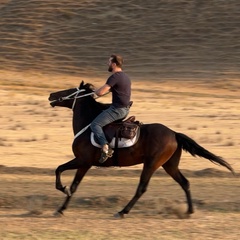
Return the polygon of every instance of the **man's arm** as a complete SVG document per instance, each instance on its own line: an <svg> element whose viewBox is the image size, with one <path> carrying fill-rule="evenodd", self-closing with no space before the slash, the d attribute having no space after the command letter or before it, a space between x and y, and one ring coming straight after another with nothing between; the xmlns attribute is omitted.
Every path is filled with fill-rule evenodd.
<svg viewBox="0 0 240 240"><path fill-rule="evenodd" d="M101 96L105 94L110 91L111 88L108 84L104 84L104 85L95 91L95 93L97 96Z"/></svg>

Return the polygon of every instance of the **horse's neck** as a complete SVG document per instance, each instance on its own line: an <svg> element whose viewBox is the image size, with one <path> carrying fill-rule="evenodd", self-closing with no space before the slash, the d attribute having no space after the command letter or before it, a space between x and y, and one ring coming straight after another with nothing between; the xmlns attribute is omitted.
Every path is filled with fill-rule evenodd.
<svg viewBox="0 0 240 240"><path fill-rule="evenodd" d="M75 135L88 125L89 125L91 121L87 119L84 118L84 115L75 113L73 115L73 119L72 123L74 135Z"/></svg>
<svg viewBox="0 0 240 240"><path fill-rule="evenodd" d="M98 107L94 106L96 105L94 104L91 106L87 104L83 104L79 105L76 104L76 105L73 112L73 120L72 125L73 123L73 129L74 135L75 135L92 122L97 115L101 112Z"/></svg>

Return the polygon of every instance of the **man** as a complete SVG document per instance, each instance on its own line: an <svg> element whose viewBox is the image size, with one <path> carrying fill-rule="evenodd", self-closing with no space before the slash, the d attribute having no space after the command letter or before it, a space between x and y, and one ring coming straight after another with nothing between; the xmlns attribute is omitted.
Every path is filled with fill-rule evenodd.
<svg viewBox="0 0 240 240"><path fill-rule="evenodd" d="M101 96L105 94L110 91L112 92L112 103L109 108L105 110L96 117L93 121L90 126L96 137L102 147L101 154L99 161L101 163L105 162L108 158L112 156L113 150L109 146L109 144L106 138L102 128L106 125L120 119L124 119L128 115L130 106L131 88L131 82L128 76L122 71L123 59L120 55L111 55L108 62L108 71L113 74L109 77L104 85L95 91L96 96Z"/></svg>

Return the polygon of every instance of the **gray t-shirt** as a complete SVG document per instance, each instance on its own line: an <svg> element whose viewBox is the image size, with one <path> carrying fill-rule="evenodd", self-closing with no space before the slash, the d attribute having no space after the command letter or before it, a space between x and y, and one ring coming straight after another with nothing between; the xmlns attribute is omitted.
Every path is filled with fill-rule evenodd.
<svg viewBox="0 0 240 240"><path fill-rule="evenodd" d="M111 75L107 80L106 84L107 84L111 87L112 95L112 103L114 107L119 108L126 107L129 105L131 96L131 82L129 78L125 73L121 71L122 72L117 72Z"/></svg>

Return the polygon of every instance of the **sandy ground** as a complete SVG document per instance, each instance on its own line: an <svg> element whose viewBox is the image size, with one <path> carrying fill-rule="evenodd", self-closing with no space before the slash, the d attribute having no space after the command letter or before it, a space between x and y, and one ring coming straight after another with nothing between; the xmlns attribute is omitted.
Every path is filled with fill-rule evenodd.
<svg viewBox="0 0 240 240"><path fill-rule="evenodd" d="M192 184L192 191L196 212L191 219L179 219L175 209L180 207L182 210L186 208L185 197L179 186L175 183L160 170L152 180L148 191L124 221L114 221L113 214L120 210L128 201L134 193L140 173L141 165L129 168L111 169L93 169L86 178L69 207L64 218L56 219L52 214L61 203L63 199L62 194L54 189L54 168L72 158L71 147L73 136L71 125L72 110L54 108L50 107L47 98L51 92L71 87L77 86L82 79L67 76L52 76L15 74L4 72L1 78L1 102L0 109L1 127L0 131L1 187L0 218L1 233L0 239L127 239L144 239L148 238L157 239L239 239L239 211L240 192L239 188L240 154L240 139L239 122L240 116L239 81L231 80L214 83L186 81L179 82L133 81L133 98L134 104L131 110L131 115L135 115L139 121L146 123L160 122L177 131L187 134L207 149L214 153L223 157L231 164L237 173L235 178L223 168L215 165L207 160L199 158L195 159L187 154L183 154L180 167ZM65 184L70 184L73 175L71 171L64 176ZM98 86L102 83L103 79L83 79ZM105 102L110 101L110 97L106 96L99 100Z"/></svg>

